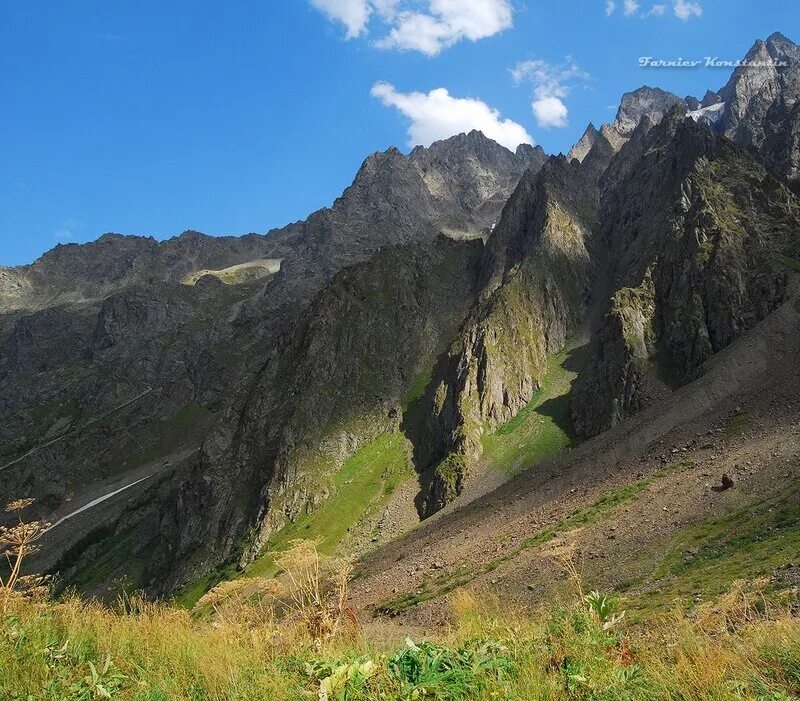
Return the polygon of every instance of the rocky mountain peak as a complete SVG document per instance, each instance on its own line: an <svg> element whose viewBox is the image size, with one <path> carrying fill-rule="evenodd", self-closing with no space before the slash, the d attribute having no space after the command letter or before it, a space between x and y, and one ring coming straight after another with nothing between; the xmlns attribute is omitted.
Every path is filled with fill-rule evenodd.
<svg viewBox="0 0 800 701"><path fill-rule="evenodd" d="M700 103L700 108L705 108L719 103L723 101L723 99L719 93L709 90L707 90L702 101Z"/></svg>
<svg viewBox="0 0 800 701"><path fill-rule="evenodd" d="M766 47L771 56L778 57L784 57L796 60L800 52L800 47L793 42L780 32L775 32L769 36L765 42Z"/></svg>
<svg viewBox="0 0 800 701"><path fill-rule="evenodd" d="M669 110L677 106L685 110L687 106L687 102L676 95L658 88L643 86L636 90L624 94L614 122L602 125L600 132L608 141L614 150L618 151L632 135L637 126L646 116L651 124L658 123Z"/></svg>
<svg viewBox="0 0 800 701"><path fill-rule="evenodd" d="M630 135L644 116L648 117L652 122L656 123L671 109L677 105L683 105L684 101L676 95L658 88L644 86L636 90L624 94L615 119L614 125L621 135L626 136Z"/></svg>
<svg viewBox="0 0 800 701"><path fill-rule="evenodd" d="M796 178L800 172L800 111L797 107L800 96L800 47L780 33L774 33L766 40L757 40L719 94L725 104L719 127L721 131L731 139L757 148L776 170L791 178Z"/></svg>
<svg viewBox="0 0 800 701"><path fill-rule="evenodd" d="M590 122L580 140L572 147L567 155L569 161L576 159L582 162L591 149L600 134L600 132L595 128L594 124Z"/></svg>
<svg viewBox="0 0 800 701"><path fill-rule="evenodd" d="M529 144L521 144L517 146L515 153L518 157L523 158L529 162L546 160L547 155L543 148L539 145L533 146Z"/></svg>

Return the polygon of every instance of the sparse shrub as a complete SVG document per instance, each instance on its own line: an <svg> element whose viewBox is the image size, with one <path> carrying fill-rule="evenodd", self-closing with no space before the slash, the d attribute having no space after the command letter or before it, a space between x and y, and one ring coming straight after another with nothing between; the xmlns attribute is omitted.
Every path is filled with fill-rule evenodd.
<svg viewBox="0 0 800 701"><path fill-rule="evenodd" d="M597 591L592 591L584 596L583 600L591 613L595 616L597 620L602 626L604 630L608 630L615 626L623 619L625 612L617 612L620 601L619 597L602 594Z"/></svg>
<svg viewBox="0 0 800 701"><path fill-rule="evenodd" d="M316 542L298 540L292 542L292 546L285 552L278 554L274 560L283 573L287 597L285 602L296 618L301 621L312 638L317 642L334 637L346 627L357 628L357 620L354 613L347 605L348 584L352 571L352 564L350 560L319 555Z"/></svg>
<svg viewBox="0 0 800 701"><path fill-rule="evenodd" d="M317 645L346 631L352 632L358 629L358 621L353 611L347 605L348 586L352 568L350 560L320 555L315 541L292 540L290 549L275 556L275 560L281 572L278 578L246 578L222 582L207 593L196 604L195 611L212 608L216 619L234 625L251 627L280 621L284 626L295 621Z"/></svg>
<svg viewBox="0 0 800 701"><path fill-rule="evenodd" d="M40 596L46 593L49 583L47 577L22 575L22 567L26 558L37 551L37 542L49 525L39 521L24 521L21 513L34 503L34 499L22 499L13 501L7 505L6 512L16 515L18 522L11 526L0 526L0 554L7 560L9 572L5 579L0 576L0 611L4 610L11 595L15 593L24 593L30 596Z"/></svg>

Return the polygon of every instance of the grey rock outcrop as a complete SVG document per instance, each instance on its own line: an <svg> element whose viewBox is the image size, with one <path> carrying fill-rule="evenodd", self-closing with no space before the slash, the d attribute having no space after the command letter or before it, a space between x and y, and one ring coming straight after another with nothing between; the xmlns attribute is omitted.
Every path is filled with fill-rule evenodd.
<svg viewBox="0 0 800 701"><path fill-rule="evenodd" d="M749 151L674 112L643 136L641 148L633 140L618 153L604 178L603 240L610 252L613 294L589 364L574 386L572 404L575 429L586 435L594 435L639 409L646 401L644 384L651 367L661 362L680 384L691 380L710 356L726 346L783 302L786 292L787 272L775 255L796 245L796 232L800 226L800 203Z"/></svg>
<svg viewBox="0 0 800 701"><path fill-rule="evenodd" d="M642 119L646 118L653 124L657 123L671 110L678 105L686 107L685 102L676 95L658 88L644 86L636 90L624 94L615 119L611 124L606 124L601 127L601 132L609 142L615 150L619 150L630 137Z"/></svg>
<svg viewBox="0 0 800 701"><path fill-rule="evenodd" d="M580 162L582 162L591 149L598 137L599 133L592 123L589 123L584 133L579 141L572 147L567 155L569 161L576 159Z"/></svg>
<svg viewBox="0 0 800 701"><path fill-rule="evenodd" d="M780 33L774 33L764 41L758 40L747 54L742 66L737 67L728 83L719 93L725 105L721 126L722 132L737 142L752 146L759 150L778 171L790 179L797 179L800 174L800 150L798 146L798 132L800 128L800 111L796 108L800 98L800 48Z"/></svg>
<svg viewBox="0 0 800 701"><path fill-rule="evenodd" d="M504 209L501 220L489 240L482 265L479 300L445 356L441 357L423 400L422 415L407 431L414 445L415 464L422 472L422 489L418 506L423 517L432 514L459 494L470 466L481 452L481 433L512 418L531 398L546 374L547 355L561 349L568 335L576 332L584 317L591 284L592 262L589 252L591 233L596 224L597 180L613 151L601 135L582 163L562 157L551 158L538 174L526 173Z"/></svg>

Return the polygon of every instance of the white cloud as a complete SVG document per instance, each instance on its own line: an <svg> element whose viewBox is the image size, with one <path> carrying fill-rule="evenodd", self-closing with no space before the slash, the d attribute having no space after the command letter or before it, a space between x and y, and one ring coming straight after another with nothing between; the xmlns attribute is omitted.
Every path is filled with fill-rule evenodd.
<svg viewBox="0 0 800 701"><path fill-rule="evenodd" d="M478 99L452 97L446 88L433 89L428 94L419 92L401 93L390 83L380 82L373 86L371 94L387 106L394 107L411 121L408 129L409 145L429 146L432 142L475 129L482 131L484 135L513 150L521 143L534 144L533 139L521 125L511 120L502 118L500 112Z"/></svg>
<svg viewBox="0 0 800 701"><path fill-rule="evenodd" d="M381 48L417 51L433 57L462 39L474 41L492 36L513 26L513 14L510 0L426 0L424 4L419 0L310 0L313 5L324 12L329 18L345 25L347 39L356 37L367 32L370 18L377 15L387 33L374 44Z"/></svg>
<svg viewBox="0 0 800 701"><path fill-rule="evenodd" d="M554 127L558 128L567 126L568 109L564 103L558 97L550 96L535 100L532 104L532 110L537 122L541 127L546 128Z"/></svg>
<svg viewBox="0 0 800 701"><path fill-rule="evenodd" d="M67 218L54 230L53 234L55 238L61 241L70 241L74 239L77 232L79 232L84 227L84 223L73 218Z"/></svg>
<svg viewBox="0 0 800 701"><path fill-rule="evenodd" d="M664 17L667 12L667 4L663 3L656 3L652 5L649 11L641 13L639 11L641 6L638 0L623 0L623 13L626 17L638 14L639 18L656 17ZM675 16L683 20L687 20L693 17L700 17L702 14L702 8L699 3L691 0L673 0L673 9ZM606 0L606 15L609 16L613 14L616 8L616 4L615 0Z"/></svg>
<svg viewBox="0 0 800 701"><path fill-rule="evenodd" d="M673 8L675 16L684 21L689 19L693 16L700 17L702 14L702 9L699 3L686 0L674 0Z"/></svg>
<svg viewBox="0 0 800 701"><path fill-rule="evenodd" d="M369 0L310 0L312 5L323 12L332 20L342 23L346 30L346 38L351 39L361 35L365 30L373 9L372 4Z"/></svg>
<svg viewBox="0 0 800 701"><path fill-rule="evenodd" d="M634 0L624 0L623 11L625 16L629 16L637 12L639 8L639 4Z"/></svg>
<svg viewBox="0 0 800 701"><path fill-rule="evenodd" d="M533 84L534 99L532 103L532 110L538 124L544 128L567 126L568 110L564 102L571 90L573 82L588 80L591 76L581 69L570 56L563 65L555 65L543 60L531 60L520 62L510 71L515 83L529 82Z"/></svg>

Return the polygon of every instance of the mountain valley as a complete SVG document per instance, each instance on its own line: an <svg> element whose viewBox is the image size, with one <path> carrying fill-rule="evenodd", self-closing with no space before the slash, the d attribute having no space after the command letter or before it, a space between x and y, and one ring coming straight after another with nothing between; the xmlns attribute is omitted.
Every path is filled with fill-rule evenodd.
<svg viewBox="0 0 800 701"><path fill-rule="evenodd" d="M422 623L438 620L441 600L462 586L497 591L521 603L545 598L564 585L549 560L555 547L577 547L592 586L626 590L645 610L661 597L704 595L737 579L776 574L797 582L797 524L800 236L800 48L781 34L757 41L725 86L697 100L646 86L624 95L614 122L587 131L566 157L523 144L512 152L476 130L403 153L395 148L369 156L334 205L278 230L239 237L211 237L191 230L166 241L108 233L88 245L59 245L31 265L0 269L0 490L11 498L35 498L35 516L55 524L29 568L58 574L58 586L110 600L126 589L191 605L221 580L276 573L275 557L297 538L318 538L322 552L359 556L352 604L360 611ZM777 62L770 69L745 65L760 59Z"/></svg>

